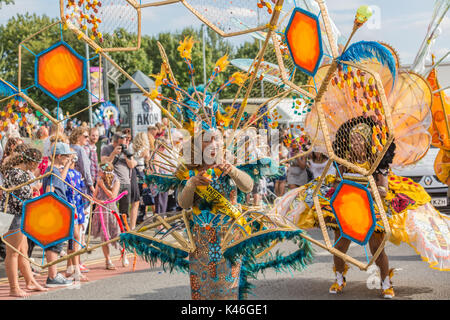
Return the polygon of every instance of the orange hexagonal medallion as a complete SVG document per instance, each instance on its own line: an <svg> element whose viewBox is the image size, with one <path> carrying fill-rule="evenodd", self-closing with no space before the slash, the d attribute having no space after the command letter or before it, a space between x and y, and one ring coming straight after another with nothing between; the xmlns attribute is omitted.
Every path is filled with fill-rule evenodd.
<svg viewBox="0 0 450 320"><path fill-rule="evenodd" d="M86 81L85 78L85 60L80 56L69 46L63 42L60 42L37 55L36 60L36 85L53 98L59 101L65 99L74 94L84 89Z"/></svg>
<svg viewBox="0 0 450 320"><path fill-rule="evenodd" d="M363 186L351 181L343 181L338 187L330 202L343 236L361 245L365 245L369 239L375 227L376 221L373 209L373 202L369 190Z"/></svg>
<svg viewBox="0 0 450 320"><path fill-rule="evenodd" d="M320 25L317 17L309 12L299 8L295 8L285 32L286 40L293 60L297 68L312 76L316 73L323 55Z"/></svg>
<svg viewBox="0 0 450 320"><path fill-rule="evenodd" d="M22 232L39 245L44 248L55 245L57 243L71 239L73 234L73 223L74 209L70 204L53 193L47 193L39 197L25 202L23 207L22 228Z"/></svg>

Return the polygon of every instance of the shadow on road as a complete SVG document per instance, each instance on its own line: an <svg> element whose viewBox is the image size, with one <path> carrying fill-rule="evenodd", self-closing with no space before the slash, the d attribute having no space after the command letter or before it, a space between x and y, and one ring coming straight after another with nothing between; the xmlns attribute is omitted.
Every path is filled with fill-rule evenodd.
<svg viewBox="0 0 450 320"><path fill-rule="evenodd" d="M317 278L303 279L297 279L293 278L291 279L257 280L252 282L255 287L247 298L249 300L369 300L382 299L380 293L379 289L368 290L366 283L362 281L349 282L343 294L335 295L329 294L328 291L331 281ZM185 292L186 296L178 299L185 300L190 300L190 286L176 286L168 288L159 288L150 293L132 295L128 295L125 299L148 300L160 300L175 296L180 297L180 292ZM401 300L413 300L414 296L433 292L433 288L425 287L395 286L396 299Z"/></svg>

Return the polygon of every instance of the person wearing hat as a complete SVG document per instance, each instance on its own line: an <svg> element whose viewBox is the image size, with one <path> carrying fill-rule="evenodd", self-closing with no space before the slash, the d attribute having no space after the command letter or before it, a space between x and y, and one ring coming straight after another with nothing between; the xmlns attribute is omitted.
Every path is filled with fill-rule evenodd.
<svg viewBox="0 0 450 320"><path fill-rule="evenodd" d="M55 155L52 173L62 179L59 179L51 175L45 177L42 182L44 192L52 192L61 198L67 201L66 193L67 187L64 182L71 164L71 159L76 152L71 150L68 144L60 142L56 142L51 149L52 153L54 152ZM67 279L61 274L57 272L57 267L56 264L48 267L48 277L45 286L50 288L55 287L68 286L72 285L72 281ZM46 251L46 258L48 263L55 261L58 257L58 255L63 249L63 243L60 243L52 247L49 247ZM50 172L51 166L47 168L46 173Z"/></svg>
<svg viewBox="0 0 450 320"><path fill-rule="evenodd" d="M119 194L126 190L128 194L119 200L119 213L128 215L131 191L131 181L132 169L138 164L132 156L124 150L126 135L118 131L113 136L113 143L103 147L101 153L101 163L112 163L114 167L114 171L120 182L120 187Z"/></svg>

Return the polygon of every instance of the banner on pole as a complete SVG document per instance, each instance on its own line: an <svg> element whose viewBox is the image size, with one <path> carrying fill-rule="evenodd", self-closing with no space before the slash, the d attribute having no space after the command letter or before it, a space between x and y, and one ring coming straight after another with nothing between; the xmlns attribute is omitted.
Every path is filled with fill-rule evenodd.
<svg viewBox="0 0 450 320"><path fill-rule="evenodd" d="M103 84L102 83L102 69L98 67L90 67L90 86L92 97L91 102L92 100L92 103L100 102L104 102L104 97L103 90L101 90Z"/></svg>

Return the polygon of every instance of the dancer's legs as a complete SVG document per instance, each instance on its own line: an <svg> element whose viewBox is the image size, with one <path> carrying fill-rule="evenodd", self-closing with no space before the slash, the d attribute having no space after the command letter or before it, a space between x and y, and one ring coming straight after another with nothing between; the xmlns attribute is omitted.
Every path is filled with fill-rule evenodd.
<svg viewBox="0 0 450 320"><path fill-rule="evenodd" d="M335 241L339 239L339 241L335 244L334 248L344 253L346 253L348 250L351 241L343 237L340 238L341 234L339 229L334 230L335 236ZM345 269L345 261L341 258L335 255L333 257L334 260L334 264L337 272L344 273Z"/></svg>
<svg viewBox="0 0 450 320"><path fill-rule="evenodd" d="M383 249L378 257L375 261L376 265L380 268L380 275L383 280L389 275L389 261L384 249ZM380 246L382 242L383 238L383 234L381 233L374 232L372 236L369 241L369 245L372 255L374 255L377 250Z"/></svg>

